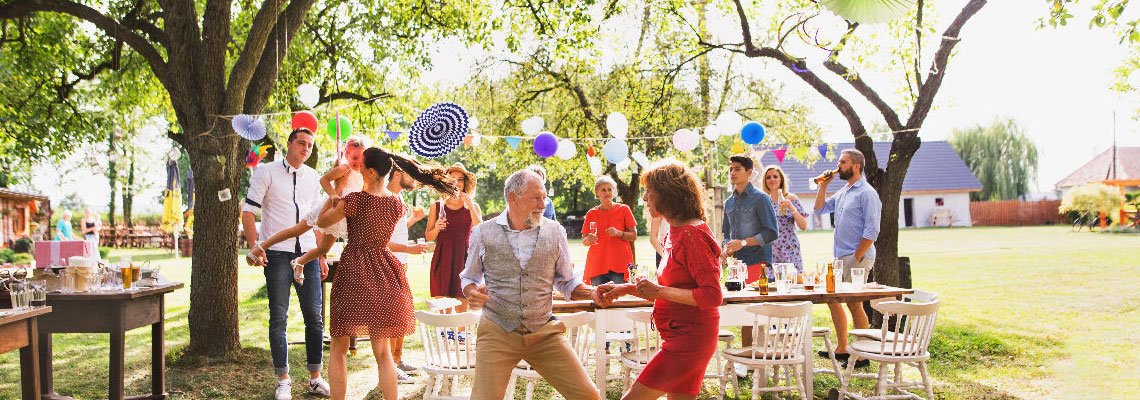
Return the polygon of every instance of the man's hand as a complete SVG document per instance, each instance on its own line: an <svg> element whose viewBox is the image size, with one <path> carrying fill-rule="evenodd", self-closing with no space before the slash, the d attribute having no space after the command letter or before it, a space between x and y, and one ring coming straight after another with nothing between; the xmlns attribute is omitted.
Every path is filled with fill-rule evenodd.
<svg viewBox="0 0 1140 400"><path fill-rule="evenodd" d="M327 279L329 271L328 265L326 260L322 259L319 263L320 267L320 278L323 283L326 279Z"/></svg>
<svg viewBox="0 0 1140 400"><path fill-rule="evenodd" d="M609 285L609 288L605 289L604 296L611 305L613 301L622 296L636 293L636 285L628 283L624 284L616 284L611 283L603 285L604 286Z"/></svg>
<svg viewBox="0 0 1140 400"><path fill-rule="evenodd" d="M724 250L725 254L732 254L738 251L744 247L744 240L731 240L725 244Z"/></svg>
<svg viewBox="0 0 1140 400"><path fill-rule="evenodd" d="M482 308L483 304L490 299L485 285L472 283L464 288L463 292L468 301L469 309L476 310Z"/></svg>
<svg viewBox="0 0 1140 400"><path fill-rule="evenodd" d="M604 291L608 291L608 289L604 289L600 286L591 291L590 294L591 300L599 307L603 308L608 307L612 305L612 301L604 296Z"/></svg>
<svg viewBox="0 0 1140 400"><path fill-rule="evenodd" d="M406 245L406 252L409 254L421 254L427 251L428 246L425 242L425 244L412 244Z"/></svg>
<svg viewBox="0 0 1140 400"><path fill-rule="evenodd" d="M246 259L247 263L251 266L263 266L267 265L267 258L264 251L259 243L255 243L246 255Z"/></svg>

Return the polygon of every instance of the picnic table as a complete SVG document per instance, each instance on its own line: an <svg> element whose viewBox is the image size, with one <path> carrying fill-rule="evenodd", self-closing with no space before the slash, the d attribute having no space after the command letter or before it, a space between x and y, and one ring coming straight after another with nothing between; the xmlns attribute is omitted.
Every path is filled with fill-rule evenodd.
<svg viewBox="0 0 1140 400"><path fill-rule="evenodd" d="M16 310L0 310L0 354L19 349L20 353L21 380L22 384L22 398L26 400L41 399L40 374L40 363L36 356L39 349L39 338L38 319L52 311L52 307L33 307L28 309Z"/></svg>
<svg viewBox="0 0 1140 400"><path fill-rule="evenodd" d="M910 289L882 286L875 288L866 287L861 289L855 289L848 283L842 283L836 293L828 293L818 287L813 291L793 290L789 292L761 295L754 290L724 291L722 304L719 308L721 327L751 326L753 318L745 309L751 305L768 302L790 302L809 301L816 304L834 302L867 301L880 298L897 297L914 292ZM631 311L652 311L653 302L631 296L624 296L615 301L611 307L601 308L589 300L568 301L556 300L553 305L553 313L570 313L582 311L591 311L595 313L594 329L595 341L595 372L595 385L604 390L607 379L606 333L628 331L632 329L632 324L625 314ZM807 383L808 393L812 393L814 373L811 363L814 358L811 342L811 335L805 335L804 353L806 357L803 372L803 382ZM811 321L809 314L809 326Z"/></svg>

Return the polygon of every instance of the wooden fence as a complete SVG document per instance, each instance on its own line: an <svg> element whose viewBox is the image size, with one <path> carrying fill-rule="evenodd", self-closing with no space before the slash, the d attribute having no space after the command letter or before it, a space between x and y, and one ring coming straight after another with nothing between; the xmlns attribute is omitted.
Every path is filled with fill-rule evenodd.
<svg viewBox="0 0 1140 400"><path fill-rule="evenodd" d="M1059 213L1060 200L1027 201L1010 200L1006 201L987 201L970 203L970 212L974 226L1016 226L1057 224L1064 223L1064 216Z"/></svg>

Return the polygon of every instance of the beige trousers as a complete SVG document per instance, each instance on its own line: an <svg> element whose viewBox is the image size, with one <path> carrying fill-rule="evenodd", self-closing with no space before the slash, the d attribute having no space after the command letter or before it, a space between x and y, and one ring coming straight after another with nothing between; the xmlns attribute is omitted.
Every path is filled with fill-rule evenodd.
<svg viewBox="0 0 1140 400"><path fill-rule="evenodd" d="M599 394L565 336L566 329L562 321L552 320L533 333L507 332L498 325L484 317L478 325L476 367L471 400L498 400L503 399L512 371L520 360L524 360L560 393L566 400L599 399Z"/></svg>

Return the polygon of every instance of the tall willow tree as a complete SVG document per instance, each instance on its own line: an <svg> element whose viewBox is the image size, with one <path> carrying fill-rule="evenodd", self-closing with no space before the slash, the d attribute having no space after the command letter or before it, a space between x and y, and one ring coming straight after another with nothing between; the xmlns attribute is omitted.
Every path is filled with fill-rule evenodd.
<svg viewBox="0 0 1140 400"><path fill-rule="evenodd" d="M288 111L301 107L293 99L294 82L315 81L322 86L321 100L366 99L383 87L358 73L363 70L382 70L421 63L427 57L422 45L450 34L477 41L489 31L482 16L490 14L484 2L425 2L401 0L276 0L250 1L216 0L111 0L93 3L68 0L0 0L1 53L5 62L0 91L13 83L44 94L24 102L25 97L4 98L0 111L25 109L31 118L12 122L21 126L5 133L4 142L24 143L33 148L59 149L70 142L44 133L51 118L81 118L92 99L126 88L97 87L101 74L123 74L126 69L147 74L162 89L138 101L168 102L175 122L167 135L187 152L195 179L195 256L192 261L188 354L222 355L240 347L237 308L237 230L245 153L251 144L234 133L227 116ZM37 39L66 45L66 47L42 47L34 44ZM33 62L16 65L8 60L20 56ZM126 57L140 60L134 64L122 62ZM93 133L81 139L99 139ZM83 90L90 85L102 90Z"/></svg>
<svg viewBox="0 0 1140 400"><path fill-rule="evenodd" d="M1030 191L1030 182L1035 181L1038 168L1038 156L1036 146L1032 140L1016 122L1010 119L999 119L986 126L980 125L966 129L955 130L949 138L950 144L982 184L982 190L971 194L971 200L1006 200L1019 198Z"/></svg>

